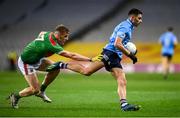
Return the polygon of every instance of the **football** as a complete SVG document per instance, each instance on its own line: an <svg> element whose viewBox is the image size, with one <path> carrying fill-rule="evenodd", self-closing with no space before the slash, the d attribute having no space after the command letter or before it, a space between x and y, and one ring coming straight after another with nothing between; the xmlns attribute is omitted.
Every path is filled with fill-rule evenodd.
<svg viewBox="0 0 180 118"><path fill-rule="evenodd" d="M125 46L127 50L129 50L132 54L136 54L137 50L136 45L134 43L130 42L128 42Z"/></svg>

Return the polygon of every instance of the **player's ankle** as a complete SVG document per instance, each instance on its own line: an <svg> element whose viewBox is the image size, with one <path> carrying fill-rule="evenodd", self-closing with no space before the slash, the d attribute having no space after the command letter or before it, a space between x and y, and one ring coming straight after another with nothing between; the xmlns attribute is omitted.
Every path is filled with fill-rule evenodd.
<svg viewBox="0 0 180 118"><path fill-rule="evenodd" d="M66 63L60 62L59 65L60 68L63 69L67 69L68 63Z"/></svg>
<svg viewBox="0 0 180 118"><path fill-rule="evenodd" d="M19 93L14 93L15 98L19 99L23 97L22 96L21 97Z"/></svg>
<svg viewBox="0 0 180 118"><path fill-rule="evenodd" d="M121 99L120 102L121 103L121 107L123 107L127 105L128 104L126 99Z"/></svg>
<svg viewBox="0 0 180 118"><path fill-rule="evenodd" d="M46 90L47 86L48 85L42 84L40 88L40 92L44 92Z"/></svg>

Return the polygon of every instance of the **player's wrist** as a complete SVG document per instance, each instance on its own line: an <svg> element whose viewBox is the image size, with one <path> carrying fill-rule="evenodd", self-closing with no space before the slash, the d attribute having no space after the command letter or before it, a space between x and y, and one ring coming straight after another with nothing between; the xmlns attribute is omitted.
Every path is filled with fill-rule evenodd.
<svg viewBox="0 0 180 118"><path fill-rule="evenodd" d="M134 56L133 55L132 51L131 53L130 51L127 56L130 57Z"/></svg>

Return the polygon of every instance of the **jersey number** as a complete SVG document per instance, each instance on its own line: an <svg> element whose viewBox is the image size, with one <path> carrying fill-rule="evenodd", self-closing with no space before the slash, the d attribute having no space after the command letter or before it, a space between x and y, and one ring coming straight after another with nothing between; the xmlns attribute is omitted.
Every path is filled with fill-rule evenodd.
<svg viewBox="0 0 180 118"><path fill-rule="evenodd" d="M47 32L41 32L35 40L42 41L44 41L44 34Z"/></svg>

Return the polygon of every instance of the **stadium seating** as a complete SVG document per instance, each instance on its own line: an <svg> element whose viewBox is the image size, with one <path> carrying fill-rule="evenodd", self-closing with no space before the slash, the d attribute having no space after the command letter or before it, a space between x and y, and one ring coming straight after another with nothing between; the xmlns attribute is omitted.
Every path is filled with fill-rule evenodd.
<svg viewBox="0 0 180 118"><path fill-rule="evenodd" d="M14 1L10 0L5 0L0 6L0 13L1 17L0 28L0 38L1 42L0 45L1 53L0 57L1 61L0 66L0 70L7 68L6 56L9 51L14 50L19 54L22 50L24 46L38 35L39 31L44 30L52 30L58 24L62 23L66 25L70 28L72 33L76 32L77 30L86 25L90 22L96 19L101 16L108 11L115 5L120 1L118 0L75 0L77 1L69 0L27 0L29 1L19 0ZM143 24L134 32L133 39L136 42L156 42L162 32L163 33L165 31L167 26L175 26L175 32L179 38L180 37L178 31L180 31L180 27L179 23L180 19L179 14L180 6L179 8L180 0L158 0L154 1L148 0L139 0L141 1L130 2L127 7L122 10L114 17L103 23L90 32L82 38L84 42L94 41L103 42L107 42L107 41L113 30L116 25L127 17L127 13L130 9L134 7L138 8L142 10L144 14L143 20ZM37 9L40 4L41 6L43 2L46 2L42 8L38 10Z"/></svg>
<svg viewBox="0 0 180 118"><path fill-rule="evenodd" d="M0 65L0 69L1 69L5 68L7 64L6 60L6 56L9 51L14 50L15 50L19 55L25 45L36 37L40 31L45 30L53 30L56 25L59 24L63 24L68 26L71 30L71 32L74 32L79 28L85 25L94 19L100 16L108 10L118 2L120 0L98 0L100 1L94 0L75 0L77 1L69 0L46 0L48 4L43 8L34 13L34 10L44 1L42 0L27 0L29 1L19 0L13 1L9 0L5 0L5 2L1 4L0 11L1 18L0 27L1 27L0 34L0 38L2 42L0 44L1 50L1 54L0 58L2 63Z"/></svg>

